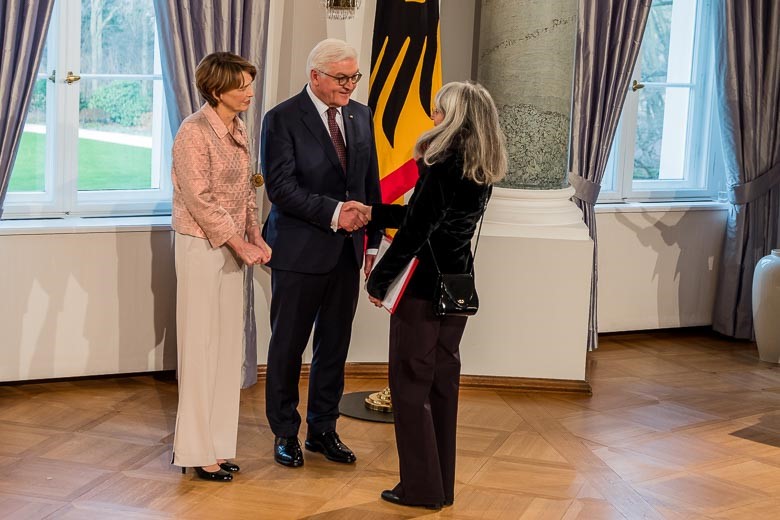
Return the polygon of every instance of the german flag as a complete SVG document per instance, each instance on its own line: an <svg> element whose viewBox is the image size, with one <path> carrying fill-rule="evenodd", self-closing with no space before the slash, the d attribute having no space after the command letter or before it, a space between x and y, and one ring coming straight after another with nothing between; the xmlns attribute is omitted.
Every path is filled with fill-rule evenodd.
<svg viewBox="0 0 780 520"><path fill-rule="evenodd" d="M414 187L418 177L417 167L412 157L414 145L420 134L434 126L430 118L434 96L441 86L439 0L379 0L376 11L372 45L369 102L374 114L374 125L383 203L402 202L404 194Z"/></svg>

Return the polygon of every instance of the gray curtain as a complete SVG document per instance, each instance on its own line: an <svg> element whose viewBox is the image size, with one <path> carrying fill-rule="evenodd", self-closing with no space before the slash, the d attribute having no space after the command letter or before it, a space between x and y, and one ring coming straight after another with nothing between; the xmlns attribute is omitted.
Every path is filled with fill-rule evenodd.
<svg viewBox="0 0 780 520"><path fill-rule="evenodd" d="M780 3L776 0L719 0L716 4L716 25L715 50L717 58L716 91L731 208L721 257L712 327L720 333L737 338L750 339L753 335L752 311L751 307L753 271L759 259L779 247L780 213Z"/></svg>
<svg viewBox="0 0 780 520"><path fill-rule="evenodd" d="M574 201L582 210L594 247L587 348L591 350L597 348L597 298L598 270L596 222L594 208L627 92L629 82L639 51L652 0L613 0L609 1L580 1L578 23L573 96L573 115L569 181L575 189Z"/></svg>
<svg viewBox="0 0 780 520"><path fill-rule="evenodd" d="M257 145L253 150L252 164L256 165L259 146L259 133L263 112L264 70L267 39L269 0L154 0L161 47L164 90L167 102L170 125L175 133L183 119L198 109L203 103L195 85L195 69L200 60L211 52L226 51L240 55L258 67L258 74L255 80L255 101L244 116L247 127L249 142ZM249 267L245 272L244 288L245 304L245 355L242 387L246 388L257 382L257 338L254 308L253 271Z"/></svg>
<svg viewBox="0 0 780 520"><path fill-rule="evenodd" d="M7 191L13 166L21 137L45 42L52 11L54 0L13 0L0 3L0 115L0 184L0 216Z"/></svg>

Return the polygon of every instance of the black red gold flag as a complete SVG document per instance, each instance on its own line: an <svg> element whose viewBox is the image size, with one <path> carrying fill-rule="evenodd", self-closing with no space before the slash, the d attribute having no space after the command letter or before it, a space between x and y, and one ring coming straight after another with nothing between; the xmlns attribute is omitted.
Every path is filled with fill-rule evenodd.
<svg viewBox="0 0 780 520"><path fill-rule="evenodd" d="M375 137L378 156L383 203L401 202L404 195L413 187L418 177L417 166L412 158L414 145L420 134L434 126L430 118L434 96L441 86L439 0L378 0L373 34L369 94L369 106L373 109Z"/></svg>

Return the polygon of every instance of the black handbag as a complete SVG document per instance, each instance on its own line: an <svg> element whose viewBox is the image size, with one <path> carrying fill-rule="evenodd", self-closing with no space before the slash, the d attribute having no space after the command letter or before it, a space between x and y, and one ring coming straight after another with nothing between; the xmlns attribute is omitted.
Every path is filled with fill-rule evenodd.
<svg viewBox="0 0 780 520"><path fill-rule="evenodd" d="M433 302L434 308L434 313L437 317L456 316L471 316L477 313L479 306L479 300L475 285L473 264L476 254L486 207L492 191L492 186L483 205L477 237L468 272L466 273L450 274L442 273L435 258L434 252L429 239L428 244L438 276Z"/></svg>
<svg viewBox="0 0 780 520"><path fill-rule="evenodd" d="M439 274L434 301L434 314L439 317L452 316L472 316L478 311L479 303L478 295L476 291L473 272L462 274Z"/></svg>

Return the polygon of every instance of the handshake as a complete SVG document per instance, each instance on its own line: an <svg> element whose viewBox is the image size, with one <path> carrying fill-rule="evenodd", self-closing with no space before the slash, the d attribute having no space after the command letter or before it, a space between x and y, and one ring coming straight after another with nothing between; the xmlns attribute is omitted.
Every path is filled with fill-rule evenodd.
<svg viewBox="0 0 780 520"><path fill-rule="evenodd" d="M350 233L358 230L366 225L371 219L371 207L354 200L350 200L343 203L338 218L338 228Z"/></svg>

